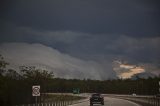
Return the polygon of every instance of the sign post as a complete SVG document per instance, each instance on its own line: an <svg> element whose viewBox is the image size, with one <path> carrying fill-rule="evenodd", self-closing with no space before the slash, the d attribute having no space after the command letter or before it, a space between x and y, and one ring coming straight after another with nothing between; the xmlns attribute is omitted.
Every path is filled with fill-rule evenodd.
<svg viewBox="0 0 160 106"><path fill-rule="evenodd" d="M33 86L32 87L32 96L35 96L36 106L38 106L37 103L37 96L40 96L40 86L39 85L35 85Z"/></svg>
<svg viewBox="0 0 160 106"><path fill-rule="evenodd" d="M159 94L160 92L160 80L159 82Z"/></svg>

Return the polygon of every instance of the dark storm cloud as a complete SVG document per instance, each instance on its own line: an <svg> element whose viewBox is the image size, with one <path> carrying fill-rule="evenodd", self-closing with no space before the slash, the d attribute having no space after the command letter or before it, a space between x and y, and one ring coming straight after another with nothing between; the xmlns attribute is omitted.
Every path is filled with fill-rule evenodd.
<svg viewBox="0 0 160 106"><path fill-rule="evenodd" d="M29 27L17 27L16 25L3 22L2 23L6 24L6 25L1 32L1 37L0 41L3 42L21 42L36 43L40 43L54 48L66 53L73 55L73 56L89 60L90 59L95 59L99 58L104 60L107 59L111 61L115 59L121 58L125 60L132 61L135 63L140 62L146 62L146 63L150 62L159 63L159 59L160 49L159 50L160 42L160 38L158 37L149 37L137 38L125 35L119 34L93 34L77 32L69 31L57 31L47 30L49 31L43 30L36 30Z"/></svg>
<svg viewBox="0 0 160 106"><path fill-rule="evenodd" d="M0 19L0 43L13 42L18 43L17 46L25 42L27 46L29 42L30 43L35 44L36 43L41 44L47 47L51 47L57 51L74 57L75 58L79 58L83 61L93 61L100 65L104 69L101 71L99 71L103 80L106 76L110 75L115 77L114 73L112 69L112 62L116 60L123 60L134 65L140 64L150 70L150 69L159 70L160 58L160 17L159 0L92 0L48 0L44 2L43 0L28 0L24 1L20 0L8 1L10 0L1 1L0 12L1 10ZM106 72L109 75L105 75Z"/></svg>
<svg viewBox="0 0 160 106"><path fill-rule="evenodd" d="M68 47L68 51L69 51L74 54L78 54L80 57L81 55L87 58L92 58L97 56L98 58L102 57L102 59L106 59L112 61L115 59L123 59L131 62L135 64L136 63L159 63L160 55L159 57L160 51L159 47L160 45L160 37L148 38L135 38L122 35L116 38L113 37L108 37L109 35L95 35L91 37L87 39L87 38L79 40L79 42L77 45L70 45L70 47ZM84 43L79 43L81 42L83 42ZM112 34L110 35L111 36L112 36Z"/></svg>
<svg viewBox="0 0 160 106"><path fill-rule="evenodd" d="M135 36L158 36L159 32L160 23L159 18L160 20L160 11L158 5L159 4L158 0L151 2L144 0L139 1L133 0L128 1L128 0L100 0L102 1L92 0L85 1L77 0L49 0L44 2L43 0L33 1L28 0L26 1L20 1L8 2L3 9L2 13L1 18L6 19L15 23L19 26L26 26L31 27L35 29L48 30L69 30L81 32L92 33L110 33L123 34Z"/></svg>

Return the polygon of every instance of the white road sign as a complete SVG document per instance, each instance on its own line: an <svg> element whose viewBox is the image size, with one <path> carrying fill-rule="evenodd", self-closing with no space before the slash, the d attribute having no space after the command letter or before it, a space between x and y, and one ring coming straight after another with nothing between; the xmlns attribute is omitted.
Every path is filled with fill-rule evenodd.
<svg viewBox="0 0 160 106"><path fill-rule="evenodd" d="M40 96L40 86L38 85L34 86L32 86L32 96Z"/></svg>

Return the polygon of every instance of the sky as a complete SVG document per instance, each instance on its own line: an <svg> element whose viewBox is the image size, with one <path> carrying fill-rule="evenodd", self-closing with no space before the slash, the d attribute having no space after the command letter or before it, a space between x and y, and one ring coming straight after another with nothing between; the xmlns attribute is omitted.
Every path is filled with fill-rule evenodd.
<svg viewBox="0 0 160 106"><path fill-rule="evenodd" d="M55 76L65 78L75 78L82 79L86 78L103 80L106 79L110 79L119 77L122 78L128 78L138 73L148 72L156 75L160 74L160 4L159 0L44 0L0 0L0 52L10 64L10 68L18 69L17 67L21 65L34 65L40 68L44 68L54 72Z"/></svg>

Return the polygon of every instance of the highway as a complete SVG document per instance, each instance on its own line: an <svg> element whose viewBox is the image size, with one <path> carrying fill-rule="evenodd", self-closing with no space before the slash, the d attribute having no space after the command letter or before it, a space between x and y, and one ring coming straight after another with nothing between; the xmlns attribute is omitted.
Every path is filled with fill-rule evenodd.
<svg viewBox="0 0 160 106"><path fill-rule="evenodd" d="M133 102L126 100L116 98L104 97L104 106L142 106L140 105L139 105ZM89 98L87 101L80 103L72 105L70 106L90 106L89 103ZM96 104L98 105L94 104L94 106L103 106L98 104Z"/></svg>

